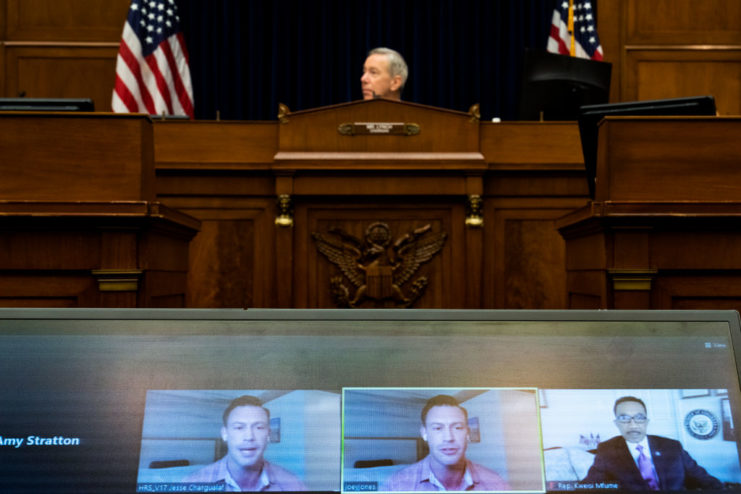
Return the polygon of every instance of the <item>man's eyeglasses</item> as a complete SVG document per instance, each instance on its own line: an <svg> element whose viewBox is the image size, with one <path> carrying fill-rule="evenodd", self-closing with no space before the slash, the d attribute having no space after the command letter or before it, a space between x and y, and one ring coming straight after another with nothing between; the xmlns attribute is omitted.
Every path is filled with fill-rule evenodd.
<svg viewBox="0 0 741 494"><path fill-rule="evenodd" d="M633 416L623 414L617 416L616 419L617 422L623 424L627 424L631 422L631 420L638 424L642 424L647 422L648 420L647 416L643 414L637 414Z"/></svg>

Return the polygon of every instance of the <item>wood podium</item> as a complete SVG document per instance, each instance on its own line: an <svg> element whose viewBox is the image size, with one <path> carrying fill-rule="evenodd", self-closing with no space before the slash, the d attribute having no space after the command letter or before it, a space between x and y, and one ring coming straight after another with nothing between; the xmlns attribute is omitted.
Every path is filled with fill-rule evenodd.
<svg viewBox="0 0 741 494"><path fill-rule="evenodd" d="M283 111L277 122L154 121L157 200L201 220L202 230L191 242L188 307L285 307L308 308L369 307L462 308L563 308L565 304L564 242L554 225L556 219L586 203L587 187L575 123L481 122L474 114L387 100L369 100L297 112ZM410 266L412 245L422 246L437 251L408 274L394 275ZM340 263L332 261L332 241L347 254ZM352 259L362 267L352 268Z"/></svg>
<svg viewBox="0 0 741 494"><path fill-rule="evenodd" d="M83 307L184 307L189 242L199 229L199 221L156 202L152 121L144 115L130 115L0 112L0 230L0 306Z"/></svg>
<svg viewBox="0 0 741 494"><path fill-rule="evenodd" d="M609 117L600 125L595 197L588 205L559 220L558 227L566 242L566 261L569 308L650 309L741 309L741 157L741 142L737 139L741 128L741 119L732 117Z"/></svg>
<svg viewBox="0 0 741 494"><path fill-rule="evenodd" d="M406 272L410 286L420 279L429 285L416 290L415 307L478 307L481 293L482 231L476 219L481 219L482 211L471 211L483 193L483 174L487 166L479 149L479 120L469 114L385 100L356 102L286 115L278 130L278 147L273 163L278 197L294 203L295 227L278 226L276 251L287 252L295 245L293 269L284 271L279 262L276 281L285 288L278 293L278 305L287 305L293 300L305 300L309 307L346 306L367 287L365 298L354 305L361 307L405 307L415 289L398 282L406 266L417 263L417 271ZM425 237L444 236L439 252L422 262L414 255L429 241L425 238L411 240L410 249L394 251L393 244L418 229L430 226ZM349 254L347 263L322 254L322 236L345 252L355 242L360 250L380 247L387 251L371 255ZM389 265L386 274L372 275L372 262ZM332 230L340 230L352 240L331 234ZM345 298L335 296L344 289L348 291ZM353 257L361 268L353 271ZM371 241L371 234L384 238ZM372 288L374 283L378 285L375 297Z"/></svg>

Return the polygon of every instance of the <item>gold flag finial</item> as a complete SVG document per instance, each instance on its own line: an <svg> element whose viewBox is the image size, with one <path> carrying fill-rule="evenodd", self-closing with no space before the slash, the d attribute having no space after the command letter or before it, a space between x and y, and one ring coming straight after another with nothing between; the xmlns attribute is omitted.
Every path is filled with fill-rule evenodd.
<svg viewBox="0 0 741 494"><path fill-rule="evenodd" d="M574 57L576 56L575 52L574 19L574 0L569 0L568 15L568 24L567 26L570 37L570 56Z"/></svg>

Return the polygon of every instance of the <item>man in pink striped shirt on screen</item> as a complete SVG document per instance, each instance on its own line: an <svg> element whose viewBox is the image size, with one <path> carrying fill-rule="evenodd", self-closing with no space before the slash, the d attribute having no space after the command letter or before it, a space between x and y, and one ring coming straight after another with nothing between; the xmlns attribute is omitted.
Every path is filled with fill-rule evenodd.
<svg viewBox="0 0 741 494"><path fill-rule="evenodd" d="M495 472L466 458L466 452L469 439L468 416L467 411L454 397L447 395L439 395L428 400L421 414L422 424L420 430L422 438L427 442L430 452L424 459L392 475L380 490L388 491L507 491L511 489L508 483Z"/></svg>

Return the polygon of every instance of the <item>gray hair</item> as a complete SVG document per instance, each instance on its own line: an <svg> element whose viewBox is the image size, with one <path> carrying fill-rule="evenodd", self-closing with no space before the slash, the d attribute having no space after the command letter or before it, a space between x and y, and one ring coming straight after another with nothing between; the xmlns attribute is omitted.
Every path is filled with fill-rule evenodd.
<svg viewBox="0 0 741 494"><path fill-rule="evenodd" d="M384 47L379 47L369 51L368 56L376 54L386 56L389 63L389 72L392 78L398 75L401 76L401 84L400 91L404 89L408 76L408 67L404 59L400 53L392 49Z"/></svg>

